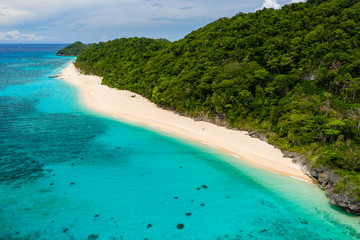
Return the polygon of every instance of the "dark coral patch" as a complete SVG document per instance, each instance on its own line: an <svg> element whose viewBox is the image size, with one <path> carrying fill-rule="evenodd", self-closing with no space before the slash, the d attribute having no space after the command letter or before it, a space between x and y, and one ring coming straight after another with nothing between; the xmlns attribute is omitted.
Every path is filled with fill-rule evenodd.
<svg viewBox="0 0 360 240"><path fill-rule="evenodd" d="M184 228L184 224L177 224L177 229L183 229Z"/></svg>

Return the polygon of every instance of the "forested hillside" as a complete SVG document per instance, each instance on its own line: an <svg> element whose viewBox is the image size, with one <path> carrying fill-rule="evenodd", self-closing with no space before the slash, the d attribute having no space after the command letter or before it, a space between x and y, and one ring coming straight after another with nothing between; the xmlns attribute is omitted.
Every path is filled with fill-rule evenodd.
<svg viewBox="0 0 360 240"><path fill-rule="evenodd" d="M76 56L80 53L84 51L92 45L92 44L87 45L79 41L78 41L74 43L73 43L62 49L57 52L57 55L62 56Z"/></svg>
<svg viewBox="0 0 360 240"><path fill-rule="evenodd" d="M202 119L218 122L236 128L260 132L266 135L269 142L285 150L292 151L306 155L314 167L325 166L338 176L336 182L331 186L334 193L343 193L354 203L358 204L358 210L351 210L360 213L360 55L360 0L310 0L305 3L290 4L279 10L267 9L247 14L240 13L231 18L222 18L200 29L173 43L163 40L155 40L140 38L120 39L94 45L79 55L75 64L86 73L93 73L103 76L103 84L120 89L127 89L143 95L160 106Z"/></svg>

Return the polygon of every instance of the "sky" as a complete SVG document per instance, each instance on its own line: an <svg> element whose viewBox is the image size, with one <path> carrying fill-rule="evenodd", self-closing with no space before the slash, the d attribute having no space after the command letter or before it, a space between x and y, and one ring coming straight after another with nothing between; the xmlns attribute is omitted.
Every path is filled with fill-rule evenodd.
<svg viewBox="0 0 360 240"><path fill-rule="evenodd" d="M0 0L0 43L71 43L77 41L88 43L110 40L123 37L136 37L165 38L171 41L179 40L192 31L204 26L222 17L231 17L240 12L248 13L264 8L280 8L286 4L299 2L304 0L44 0L43 0Z"/></svg>

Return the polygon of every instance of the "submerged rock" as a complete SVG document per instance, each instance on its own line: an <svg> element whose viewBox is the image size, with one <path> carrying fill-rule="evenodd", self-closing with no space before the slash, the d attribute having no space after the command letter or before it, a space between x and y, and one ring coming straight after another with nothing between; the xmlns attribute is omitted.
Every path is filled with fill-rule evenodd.
<svg viewBox="0 0 360 240"><path fill-rule="evenodd" d="M177 229L183 229L184 228L184 224L177 224Z"/></svg>
<svg viewBox="0 0 360 240"><path fill-rule="evenodd" d="M90 234L87 239L90 240L95 240L99 238L99 235L97 234Z"/></svg>

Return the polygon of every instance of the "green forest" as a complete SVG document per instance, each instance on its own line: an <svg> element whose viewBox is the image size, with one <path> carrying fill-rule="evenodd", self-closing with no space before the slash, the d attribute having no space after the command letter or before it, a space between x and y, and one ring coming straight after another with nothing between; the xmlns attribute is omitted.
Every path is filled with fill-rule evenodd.
<svg viewBox="0 0 360 240"><path fill-rule="evenodd" d="M130 90L146 97L159 106L193 117L221 123L233 128L259 132L266 135L270 143L286 150L304 154L316 166L326 166L334 170L342 179L337 183L338 191L351 190L351 194L358 202L360 198L360 16L360 0L310 0L304 3L290 4L279 10L269 9L259 10L253 13L239 13L231 18L221 18L175 42L170 42L164 39L124 38L93 45L78 55L75 65L87 74L96 74L103 77L103 83L114 88Z"/></svg>
<svg viewBox="0 0 360 240"><path fill-rule="evenodd" d="M92 45L94 44L91 44L87 45L79 41L73 43L62 49L57 52L57 55L62 56L76 56L80 53L84 51Z"/></svg>

